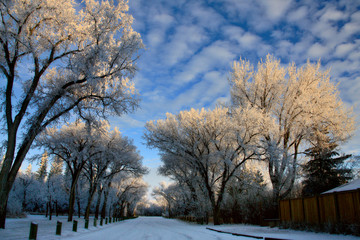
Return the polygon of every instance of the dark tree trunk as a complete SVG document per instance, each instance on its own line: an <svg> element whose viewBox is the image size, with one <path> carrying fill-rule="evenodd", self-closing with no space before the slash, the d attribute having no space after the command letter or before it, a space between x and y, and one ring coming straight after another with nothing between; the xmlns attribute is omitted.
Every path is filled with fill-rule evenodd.
<svg viewBox="0 0 360 240"><path fill-rule="evenodd" d="M48 217L49 203L50 202L47 202L46 207L46 212L45 217L47 218Z"/></svg>
<svg viewBox="0 0 360 240"><path fill-rule="evenodd" d="M105 218L107 205L108 192L109 194L108 190L105 190L104 193L104 201L102 206L101 215L102 218Z"/></svg>
<svg viewBox="0 0 360 240"><path fill-rule="evenodd" d="M51 202L49 202L49 220L53 220L52 219L53 208Z"/></svg>
<svg viewBox="0 0 360 240"><path fill-rule="evenodd" d="M5 191L0 193L0 228L5 229L6 214L7 202L9 193L6 193Z"/></svg>
<svg viewBox="0 0 360 240"><path fill-rule="evenodd" d="M216 206L213 207L213 215L214 225L218 225L222 224L220 222L220 207L216 205Z"/></svg>
<svg viewBox="0 0 360 240"><path fill-rule="evenodd" d="M87 219L89 219L91 204L95 195L96 189L96 187L95 187L89 191L88 201L87 204L84 218Z"/></svg>
<svg viewBox="0 0 360 240"><path fill-rule="evenodd" d="M75 200L75 196L76 188L77 178L75 179L73 179L71 183L70 193L69 200L68 218L68 222L71 222L73 219L74 210Z"/></svg>
<svg viewBox="0 0 360 240"><path fill-rule="evenodd" d="M56 217L58 217L59 213L57 200L56 202L55 200L55 205Z"/></svg>
<svg viewBox="0 0 360 240"><path fill-rule="evenodd" d="M98 193L98 197L96 205L95 214L95 218L98 218L99 214L99 212L101 200L103 190L104 189L100 187Z"/></svg>
<svg viewBox="0 0 360 240"><path fill-rule="evenodd" d="M79 197L75 200L77 200L78 214L79 219L81 216L81 207L80 198Z"/></svg>

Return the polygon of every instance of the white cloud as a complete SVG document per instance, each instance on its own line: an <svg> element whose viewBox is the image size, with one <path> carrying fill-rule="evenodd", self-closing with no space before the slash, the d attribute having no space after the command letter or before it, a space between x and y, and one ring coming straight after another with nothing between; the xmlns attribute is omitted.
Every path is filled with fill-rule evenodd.
<svg viewBox="0 0 360 240"><path fill-rule="evenodd" d="M201 81L192 86L191 88L181 94L175 99L174 104L175 108L178 110L191 107L196 108L201 108L205 106L214 107L218 99L218 98L222 98L226 97L229 93L229 86L227 78L227 73L223 73L216 71L212 71L205 74Z"/></svg>
<svg viewBox="0 0 360 240"><path fill-rule="evenodd" d="M345 18L346 18L344 12L337 10L333 8L330 8L325 11L325 13L321 16L321 20L324 21L336 21L341 20Z"/></svg>
<svg viewBox="0 0 360 240"><path fill-rule="evenodd" d="M175 65L180 61L189 57L195 53L202 45L209 38L205 34L204 30L200 26L191 25L189 26L179 26L176 30L175 34L169 38L171 38L170 42L164 46L165 57L164 55L164 64L169 65Z"/></svg>
<svg viewBox="0 0 360 240"><path fill-rule="evenodd" d="M305 21L303 20L307 17L308 13L308 7L306 6L301 6L288 14L287 19L289 22L293 22L298 24Z"/></svg>
<svg viewBox="0 0 360 240"><path fill-rule="evenodd" d="M243 29L239 27L233 26L228 26L224 27L224 35L229 39L236 42L239 46L233 45L232 50L235 53L240 53L242 56L245 52L254 51L255 51L257 55L261 57L266 55L272 51L272 47L268 44L266 44L260 36L250 32L246 31Z"/></svg>
<svg viewBox="0 0 360 240"><path fill-rule="evenodd" d="M160 24L160 25L168 27L169 26L174 22L174 18L171 16L167 14L163 13L159 14L158 14L154 16L153 17L152 21L156 24Z"/></svg>
<svg viewBox="0 0 360 240"><path fill-rule="evenodd" d="M338 45L336 48L334 55L337 57L344 57L348 55L356 46L355 44L349 43L343 43L345 44Z"/></svg>
<svg viewBox="0 0 360 240"><path fill-rule="evenodd" d="M204 5L204 4L199 3L199 1L190 1L188 6L187 7L189 11L190 20L191 22L208 29L212 31L212 30L216 30L221 26L224 21L224 19L222 15L221 15L216 11L212 8Z"/></svg>
<svg viewBox="0 0 360 240"><path fill-rule="evenodd" d="M292 0L270 0L272 1L266 0L260 0L261 5L263 6L266 14L269 19L273 21L277 21L283 17L285 16L286 12L289 8L292 2Z"/></svg>
<svg viewBox="0 0 360 240"><path fill-rule="evenodd" d="M359 34L360 32L360 21L358 20L356 21L350 22L345 24L343 28L341 30L341 35L342 33L344 37L349 37L355 34Z"/></svg>
<svg viewBox="0 0 360 240"><path fill-rule="evenodd" d="M323 45L319 43L315 43L309 48L308 52L308 56L309 56L315 59L318 58L320 58L328 54L329 50L326 46L323 46Z"/></svg>
<svg viewBox="0 0 360 240"><path fill-rule="evenodd" d="M198 74L205 73L210 70L217 69L215 68L226 66L234 59L235 55L227 42L220 41L216 41L209 46L204 48L201 52L193 57L184 68L184 70L175 78L180 84L187 83L194 80Z"/></svg>

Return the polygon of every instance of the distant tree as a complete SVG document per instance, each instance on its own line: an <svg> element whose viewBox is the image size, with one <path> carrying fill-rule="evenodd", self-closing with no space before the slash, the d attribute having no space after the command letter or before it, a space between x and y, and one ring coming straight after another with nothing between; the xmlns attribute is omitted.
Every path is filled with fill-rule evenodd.
<svg viewBox="0 0 360 240"><path fill-rule="evenodd" d="M36 173L36 179L41 182L44 182L46 177L48 173L47 171L48 161L48 155L46 151L42 154L40 165L38 171Z"/></svg>
<svg viewBox="0 0 360 240"><path fill-rule="evenodd" d="M0 0L0 6L0 76L1 100L2 104L1 121L6 136L5 153L5 158L0 171L0 228L5 228L6 208L8 196L17 174L36 136L47 127L63 117L68 117L71 112L89 120L111 114L119 115L134 110L137 106L139 100L133 85L130 80L136 71L135 63L139 56L139 51L143 46L140 35L131 28L133 19L131 15L127 14L128 6L126 1L100 1L86 0L81 2L69 0Z"/></svg>
<svg viewBox="0 0 360 240"><path fill-rule="evenodd" d="M147 183L145 183L141 177L122 176L119 173L118 178L115 178L112 187L115 191L114 190L115 195L111 202L113 207L113 216L122 217L133 217L137 205L146 194L148 187Z"/></svg>
<svg viewBox="0 0 360 240"><path fill-rule="evenodd" d="M178 191L184 196L181 196L185 199L185 204L183 207L183 215L191 215L195 216L200 219L204 219L208 214L208 206L209 202L205 200L207 199L205 194L199 186L202 186L198 171L187 161L184 158L167 153L163 153L161 156L162 165L158 169L158 173L169 178L176 182L178 187L177 191Z"/></svg>
<svg viewBox="0 0 360 240"><path fill-rule="evenodd" d="M88 200L85 212L85 219L89 218L91 204L96 191L103 180L107 179L111 180L114 175L123 172L132 172L136 177L146 173L147 169L143 167L141 162L142 158L133 144L132 140L122 135L118 129L110 131L110 126L103 122L105 130L102 135L99 136L97 146L99 154L94 155L90 160L85 163L83 174L87 178L89 185L89 191Z"/></svg>
<svg viewBox="0 0 360 240"><path fill-rule="evenodd" d="M55 156L53 161L52 161L50 170L48 176L50 178L55 175L55 176L60 175L63 173L63 168L64 162L59 157Z"/></svg>
<svg viewBox="0 0 360 240"><path fill-rule="evenodd" d="M50 213L49 214L49 218L51 221L53 210L55 210L57 216L59 213L59 208L65 204L66 200L66 195L64 187L63 163L63 161L58 157L54 157L54 160L52 161L50 170L45 184L46 186L47 205L46 209L46 214Z"/></svg>
<svg viewBox="0 0 360 240"><path fill-rule="evenodd" d="M351 155L344 155L340 156L336 149L338 144L329 141L328 137L325 142L320 140L318 140L316 145L306 150L306 154L310 159L303 167L305 174L303 184L302 194L305 196L313 196L339 186L343 184L347 183L348 180L352 179L351 172L352 174L352 169L346 167L344 161L351 157Z"/></svg>
<svg viewBox="0 0 360 240"><path fill-rule="evenodd" d="M176 183L174 184L166 185L166 183L165 182L161 182L158 187L154 188L152 195L156 198L161 198L165 201L166 205L165 207L170 218L174 217L173 212L175 211L176 203L180 200L176 197L179 193L179 189Z"/></svg>

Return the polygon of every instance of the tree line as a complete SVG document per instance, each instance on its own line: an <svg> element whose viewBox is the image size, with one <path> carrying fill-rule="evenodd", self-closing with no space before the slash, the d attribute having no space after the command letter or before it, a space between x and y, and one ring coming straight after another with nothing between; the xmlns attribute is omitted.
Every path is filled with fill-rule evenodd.
<svg viewBox="0 0 360 240"><path fill-rule="evenodd" d="M113 217L133 216L136 205L145 195L147 191L147 185L142 179L142 175L148 171L142 166L141 157L130 139L121 135L117 129L111 131L108 123L103 121L100 126L92 127L78 121L64 126L60 129L49 129L39 136L36 144L47 150L42 156L40 166L36 173L31 172L31 166L24 172L20 172L10 193L10 199L7 211L12 215L18 215L24 212L34 212L45 213L51 219L53 213L67 213L68 221L72 221L74 210L77 209L77 213L87 219L92 212L96 218L108 216ZM47 170L50 156L52 160L50 171Z"/></svg>

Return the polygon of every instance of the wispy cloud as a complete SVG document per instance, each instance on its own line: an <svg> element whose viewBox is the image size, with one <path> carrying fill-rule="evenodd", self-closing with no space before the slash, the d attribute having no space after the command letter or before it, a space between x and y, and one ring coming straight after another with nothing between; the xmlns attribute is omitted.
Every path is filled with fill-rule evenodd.
<svg viewBox="0 0 360 240"><path fill-rule="evenodd" d="M354 110L356 114L360 114L360 78L360 11L360 3L356 1L332 1L256 0L252 1L232 0L188 1L144 0L131 0L130 11L135 19L134 28L141 34L147 49L139 61L140 70L135 79L138 88L142 98L141 109L127 118L118 121L123 128L131 128L142 131L142 125L147 121L164 117L166 112L176 113L187 108L213 107L217 101L229 98L229 89L227 78L231 63L241 57L249 59L253 64L270 53L281 59L284 64L293 61L298 65L303 65L309 58L312 62L321 59L324 69L331 69L332 82L339 83L340 97L350 106L355 104ZM347 150L357 148L356 141L360 139L360 132L356 132L355 138L346 145Z"/></svg>

